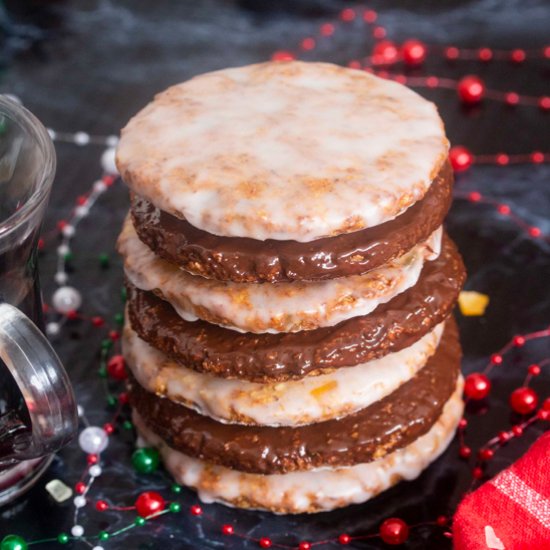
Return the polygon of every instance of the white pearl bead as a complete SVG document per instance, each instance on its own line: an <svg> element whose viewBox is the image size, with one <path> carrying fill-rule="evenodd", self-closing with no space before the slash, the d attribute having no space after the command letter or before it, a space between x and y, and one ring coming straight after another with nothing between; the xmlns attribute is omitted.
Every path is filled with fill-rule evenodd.
<svg viewBox="0 0 550 550"><path fill-rule="evenodd" d="M75 144L80 145L85 145L89 143L90 141L90 135L84 132L78 132L74 134L74 140Z"/></svg>
<svg viewBox="0 0 550 550"><path fill-rule="evenodd" d="M45 328L47 336L54 336L58 335L60 331L60 327L59 323L54 322L51 322L47 323Z"/></svg>
<svg viewBox="0 0 550 550"><path fill-rule="evenodd" d="M107 137L106 141L106 145L110 147L115 147L118 143L119 139L118 136L114 135L111 135Z"/></svg>
<svg viewBox="0 0 550 550"><path fill-rule="evenodd" d="M71 529L71 534L75 537L80 537L84 534L84 530L83 526L79 525L74 525Z"/></svg>
<svg viewBox="0 0 550 550"><path fill-rule="evenodd" d="M65 237L73 237L75 233L75 229L74 226L70 225L66 225L63 229L62 232Z"/></svg>
<svg viewBox="0 0 550 550"><path fill-rule="evenodd" d="M89 469L89 473L91 477L98 477L101 475L102 471L101 467L98 465L94 465Z"/></svg>
<svg viewBox="0 0 550 550"><path fill-rule="evenodd" d="M56 133L52 128L48 128L47 131L49 135L52 140L55 140L57 134Z"/></svg>
<svg viewBox="0 0 550 550"><path fill-rule="evenodd" d="M108 446L108 435L101 427L91 426L86 428L80 433L78 441L82 450L88 454L99 454ZM95 466L94 466L90 470L90 474L92 470Z"/></svg>
<svg viewBox="0 0 550 550"><path fill-rule="evenodd" d="M19 105L23 105L23 103L21 99L17 96L14 94L5 93L4 96L5 97L18 104Z"/></svg>
<svg viewBox="0 0 550 550"><path fill-rule="evenodd" d="M93 190L97 193L102 193L107 189L107 185L101 180L97 180L94 184L93 186Z"/></svg>
<svg viewBox="0 0 550 550"><path fill-rule="evenodd" d="M95 546L91 549L94 550L104 550L104 547L100 546Z"/></svg>
<svg viewBox="0 0 550 550"><path fill-rule="evenodd" d="M70 253L70 247L66 244L61 244L57 249L57 254L60 256L64 256Z"/></svg>
<svg viewBox="0 0 550 550"><path fill-rule="evenodd" d="M54 277L55 282L60 285L63 285L67 283L68 279L68 275L64 272L57 272Z"/></svg>
<svg viewBox="0 0 550 550"><path fill-rule="evenodd" d="M73 501L75 507L77 508L81 508L85 506L86 504L86 499L84 496L80 495L78 496L76 496Z"/></svg>
<svg viewBox="0 0 550 550"><path fill-rule="evenodd" d="M89 207L84 205L76 207L74 213L76 218L82 218L86 217L89 213Z"/></svg>
<svg viewBox="0 0 550 550"><path fill-rule="evenodd" d="M110 148L106 149L102 155L101 160L101 164L104 171L110 174L119 174L115 162L115 147Z"/></svg>
<svg viewBox="0 0 550 550"><path fill-rule="evenodd" d="M69 286L62 286L55 291L52 297L52 303L56 311L63 314L78 310L82 303L82 298L80 292L74 288Z"/></svg>

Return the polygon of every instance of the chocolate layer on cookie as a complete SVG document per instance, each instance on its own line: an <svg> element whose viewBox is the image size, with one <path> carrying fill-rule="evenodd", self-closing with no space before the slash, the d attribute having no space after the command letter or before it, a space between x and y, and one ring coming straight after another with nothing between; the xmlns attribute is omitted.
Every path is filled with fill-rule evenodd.
<svg viewBox="0 0 550 550"><path fill-rule="evenodd" d="M451 204L453 176L452 169L447 161L443 166L424 197L392 220L370 228L307 242L289 241L268 239L264 241L241 237L224 237L208 233L191 225L188 221L176 217L155 207L152 203L134 194L131 201L133 222L140 239L162 258L177 264L193 274L225 281L242 282L272 282L303 280L321 280L363 274L384 264L410 250L413 246L429 237L441 224Z"/></svg>
<svg viewBox="0 0 550 550"><path fill-rule="evenodd" d="M262 334L240 333L201 321L189 322L182 319L169 304L150 292L144 292L127 283L129 319L133 328L143 340L190 368L228 378L240 378L256 382L295 379L308 375L319 374L335 368L353 366L410 346L448 316L453 307L465 278L465 271L461 258L451 240L444 235L441 254L435 261L426 262L416 285L386 303L379 306L369 315L346 320L335 326L294 333Z"/></svg>
<svg viewBox="0 0 550 550"><path fill-rule="evenodd" d="M388 396L357 412L339 419L298 427L281 427L247 426L221 423L144 389L131 377L129 381L130 402L148 427L175 449L188 455L243 472L267 474L282 473L328 466L346 466L373 461L407 445L427 432L440 416L444 405L453 393L459 373L461 354L456 324L451 318L447 323L439 346L436 352L416 375Z"/></svg>

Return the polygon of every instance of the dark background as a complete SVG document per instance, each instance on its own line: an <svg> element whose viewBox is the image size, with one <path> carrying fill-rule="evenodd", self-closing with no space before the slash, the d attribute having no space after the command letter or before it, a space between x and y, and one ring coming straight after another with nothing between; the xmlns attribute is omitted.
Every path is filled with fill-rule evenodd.
<svg viewBox="0 0 550 550"><path fill-rule="evenodd" d="M15 94L48 126L58 131L116 134L130 116L146 104L157 91L200 72L269 59L275 49L294 49L303 37L315 34L320 24L335 18L342 7L358 6L333 0L151 1L143 0L11 1L0 3L1 55L0 91ZM374 532L385 517L399 516L411 523L432 520L440 514L451 513L469 484L471 465L457 458L456 440L444 456L416 481L402 484L366 504L310 517L280 517L210 505L204 508L216 523L191 517L188 513L167 516L102 544L107 548L254 548L258 545L219 535L219 525L227 522L254 537L266 536L287 544L335 537L340 533L361 534ZM467 287L489 294L492 300L484 317L459 319L465 355L464 371L481 369L489 356L516 334L545 328L550 321L550 246L542 239L535 240L490 208L456 200L446 226L460 248L469 272ZM469 1L380 1L360 5L376 9L390 39L400 42L413 36L431 44L502 48L542 48L549 42L550 10L546 1L491 0ZM127 207L127 192L119 182L105 195L79 227L73 243L74 258L70 283L83 291L83 314L104 316L110 321L120 309L121 265L114 253L114 241ZM472 109L463 109L452 90L420 91L439 105L451 142L468 146L476 154L549 151L549 115L534 107L509 108L491 101ZM507 167L475 167L457 178L457 191L476 190L510 205L515 212L550 235L550 166L523 165ZM75 443L56 458L46 477L28 495L0 511L0 537L11 531L31 540L58 535L72 526L72 503L58 505L45 493L44 484L53 477L74 485L85 465L85 457ZM70 321L54 342L71 376L79 400L92 424L102 425L110 416L101 382L97 376L100 342L106 332L83 321ZM465 441L475 449L518 419L510 415L506 401L510 391L522 383L527 365L550 355L547 339L506 356L505 363L492 374L494 390L489 400L471 418ZM529 60L519 67L499 61L484 65L475 61L450 64L433 55L418 73L459 78L468 73L480 74L490 88L549 96L550 60ZM162 472L148 476L134 474L130 464L132 434L118 429L104 455L104 473L91 490L91 500L105 498L114 504L131 505L141 490L157 490L170 499L169 480ZM69 213L76 199L99 177L102 147L57 143L58 171L44 232ZM367 55L372 43L360 22L350 24L305 57L342 63ZM100 514L87 505L79 520L89 536L106 527L110 532L133 521L133 512ZM515 460L546 426L540 423L498 453L486 472L492 475ZM415 529L406 548L447 548L450 544L435 527ZM54 241L40 257L45 301L52 295L56 258ZM543 398L549 395L548 368L532 385ZM112 258L110 270L100 269L97 257L106 251ZM352 543L356 548L377 548L385 546L378 540ZM177 498L187 506L197 500L189 490ZM83 544L71 543L67 547L84 548Z"/></svg>

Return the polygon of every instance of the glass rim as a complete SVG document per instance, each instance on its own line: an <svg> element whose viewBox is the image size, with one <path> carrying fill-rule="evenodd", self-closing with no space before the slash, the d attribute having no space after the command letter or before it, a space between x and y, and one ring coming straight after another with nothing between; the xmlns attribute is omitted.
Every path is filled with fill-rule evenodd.
<svg viewBox="0 0 550 550"><path fill-rule="evenodd" d="M0 115L5 114L20 126L34 141L43 154L43 167L38 181L34 183L35 188L31 195L19 209L5 219L0 221L0 240L32 215L48 196L55 175L56 163L55 147L49 133L39 119L27 109L4 94L0 94Z"/></svg>

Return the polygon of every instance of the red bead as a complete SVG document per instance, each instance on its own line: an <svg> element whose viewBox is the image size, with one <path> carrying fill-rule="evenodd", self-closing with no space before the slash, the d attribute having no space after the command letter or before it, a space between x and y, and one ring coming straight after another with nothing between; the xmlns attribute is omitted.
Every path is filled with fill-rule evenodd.
<svg viewBox="0 0 550 550"><path fill-rule="evenodd" d="M531 153L530 158L531 162L536 163L534 164L539 164L544 162L544 155L542 152L538 151L533 151L535 152Z"/></svg>
<svg viewBox="0 0 550 550"><path fill-rule="evenodd" d="M58 230L61 231L68 225L68 222L64 220L59 220L56 225L57 225Z"/></svg>
<svg viewBox="0 0 550 550"><path fill-rule="evenodd" d="M479 467L475 467L472 471L472 475L475 479L479 479L483 476L483 472L481 468Z"/></svg>
<svg viewBox="0 0 550 550"><path fill-rule="evenodd" d="M522 63L526 58L526 54L524 50L520 49L516 49L511 52L510 57L511 61L515 63Z"/></svg>
<svg viewBox="0 0 550 550"><path fill-rule="evenodd" d="M80 206L84 205L87 202L88 198L88 197L82 195L78 197L76 201L76 204Z"/></svg>
<svg viewBox="0 0 550 550"><path fill-rule="evenodd" d="M295 57L293 53L292 52L280 50L273 53L272 58L271 56L272 61L290 61L295 59Z"/></svg>
<svg viewBox="0 0 550 550"><path fill-rule="evenodd" d="M522 347L525 343L525 339L523 336L519 335L518 335L514 337L513 342L514 346L518 347Z"/></svg>
<svg viewBox="0 0 550 550"><path fill-rule="evenodd" d="M380 537L386 544L393 545L399 545L405 543L408 538L409 532L409 527L404 521L399 518L389 518L384 521L380 527Z"/></svg>
<svg viewBox="0 0 550 550"><path fill-rule="evenodd" d="M521 436L523 433L523 429L521 426L517 425L512 427L512 434L517 437Z"/></svg>
<svg viewBox="0 0 550 550"><path fill-rule="evenodd" d="M550 411L544 410L545 409L540 409L537 413L537 418L542 420L546 420L550 419Z"/></svg>
<svg viewBox="0 0 550 550"><path fill-rule="evenodd" d="M509 441L511 437L512 436L508 433L510 432L502 431L500 433L499 431L498 438L500 443L505 443Z"/></svg>
<svg viewBox="0 0 550 550"><path fill-rule="evenodd" d="M370 23L374 23L377 19L377 13L373 10L366 10L363 14L363 18L365 22Z"/></svg>
<svg viewBox="0 0 550 550"><path fill-rule="evenodd" d="M356 11L350 8L346 8L340 12L340 18L342 21L349 22L354 20L356 16Z"/></svg>
<svg viewBox="0 0 550 550"><path fill-rule="evenodd" d="M447 47L445 50L445 55L446 59L450 60L454 60L458 59L459 55L459 51L458 48L454 47Z"/></svg>
<svg viewBox="0 0 550 550"><path fill-rule="evenodd" d="M192 505L190 508L191 515L198 516L202 515L203 511L200 505Z"/></svg>
<svg viewBox="0 0 550 550"><path fill-rule="evenodd" d="M461 458L468 459L471 455L472 452L470 447L465 446L461 446L459 450L459 455Z"/></svg>
<svg viewBox="0 0 550 550"><path fill-rule="evenodd" d="M509 160L510 160L508 155L504 153L500 153L496 155L496 160L497 164L502 166L507 165L509 164Z"/></svg>
<svg viewBox="0 0 550 550"><path fill-rule="evenodd" d="M375 45L373 49L373 53L372 58L375 64L383 65L395 63L398 59L399 53L398 49L395 43L391 41L387 40L383 40Z"/></svg>
<svg viewBox="0 0 550 550"><path fill-rule="evenodd" d="M493 53L491 49L489 48L482 48L478 50L478 59L482 61L486 62L490 61L493 57Z"/></svg>
<svg viewBox="0 0 550 550"><path fill-rule="evenodd" d="M497 365L502 364L503 360L503 359L502 355L498 354L493 354L490 360L492 364Z"/></svg>
<svg viewBox="0 0 550 550"><path fill-rule="evenodd" d="M118 353L110 358L107 364L107 372L110 377L115 380L120 381L127 379L127 372L124 357Z"/></svg>
<svg viewBox="0 0 550 550"><path fill-rule="evenodd" d="M103 426L104 431L109 435L110 435L114 432L114 428L113 424L109 423L105 423Z"/></svg>
<svg viewBox="0 0 550 550"><path fill-rule="evenodd" d="M529 228L529 234L533 237L539 237L541 234L541 229L537 227L534 226Z"/></svg>
<svg viewBox="0 0 550 550"><path fill-rule="evenodd" d="M399 74L394 77L394 80L399 83L404 84L407 82L407 77L404 75Z"/></svg>
<svg viewBox="0 0 550 550"><path fill-rule="evenodd" d="M542 409L550 411L550 397L545 399L542 405Z"/></svg>
<svg viewBox="0 0 550 550"><path fill-rule="evenodd" d="M507 92L505 96L505 100L508 106L515 106L519 104L520 98L518 94L514 92Z"/></svg>
<svg viewBox="0 0 550 550"><path fill-rule="evenodd" d="M71 310L66 313L67 320L75 320L79 318L79 315L77 311L75 310Z"/></svg>
<svg viewBox="0 0 550 550"><path fill-rule="evenodd" d="M482 80L478 77L474 75L471 75L464 77L459 81L457 90L460 99L467 104L474 104L478 103L482 100L485 93L485 86Z"/></svg>
<svg viewBox="0 0 550 550"><path fill-rule="evenodd" d="M460 429L464 429L466 428L468 423L466 419L464 418L460 419L460 420L458 424L458 428Z"/></svg>
<svg viewBox="0 0 550 550"><path fill-rule="evenodd" d="M455 172L459 172L464 171L470 168L473 162L473 156L471 152L465 147L461 146L455 146L450 149L449 153L449 157L452 167Z"/></svg>
<svg viewBox="0 0 550 550"><path fill-rule="evenodd" d="M482 197L480 193L478 192L470 192L468 196L468 198L470 201L471 202L478 202L480 201Z"/></svg>
<svg viewBox="0 0 550 550"><path fill-rule="evenodd" d="M82 494L85 492L86 488L86 486L84 482L77 482L75 485L75 492L78 494Z"/></svg>
<svg viewBox="0 0 550 550"><path fill-rule="evenodd" d="M345 545L349 544L351 541L351 537L347 534L344 533L339 535L338 540L340 544Z"/></svg>
<svg viewBox="0 0 550 550"><path fill-rule="evenodd" d="M272 545L272 540L266 537L262 537L259 541L259 544L261 548L270 548Z"/></svg>
<svg viewBox="0 0 550 550"><path fill-rule="evenodd" d="M97 463L99 459L97 454L88 454L87 457L87 461L88 465L92 465L97 464Z"/></svg>
<svg viewBox="0 0 550 550"><path fill-rule="evenodd" d="M43 238L40 238L38 241L38 246L37 244L38 250L43 250L45 245L45 242Z"/></svg>
<svg viewBox="0 0 550 550"><path fill-rule="evenodd" d="M426 86L430 88L436 88L439 84L439 78L435 76L428 76L426 79Z"/></svg>
<svg viewBox="0 0 550 550"><path fill-rule="evenodd" d="M115 330L111 330L110 332L109 330L109 337L112 341L116 341L119 340L120 336L120 334L119 332Z"/></svg>
<svg viewBox="0 0 550 550"><path fill-rule="evenodd" d="M104 325L104 321L105 322L103 318L99 316L93 316L91 320L92 324L96 327L100 327Z"/></svg>
<svg viewBox="0 0 550 550"><path fill-rule="evenodd" d="M491 449L487 448L485 449L481 449L479 452L479 456L480 460L487 461L491 460L494 456L494 451Z"/></svg>
<svg viewBox="0 0 550 550"><path fill-rule="evenodd" d="M120 404L124 405L128 403L129 402L129 398L127 393L125 392L121 392L118 397L118 400Z"/></svg>
<svg viewBox="0 0 550 550"><path fill-rule="evenodd" d="M497 207L499 213L503 215L509 215L511 211L510 207L508 205L502 204Z"/></svg>
<svg viewBox="0 0 550 550"><path fill-rule="evenodd" d="M437 517L436 522L438 526L444 526L448 523L448 519L446 516L442 515L441 515Z"/></svg>
<svg viewBox="0 0 550 550"><path fill-rule="evenodd" d="M546 46L543 50L543 56L548 59L550 59L550 46Z"/></svg>
<svg viewBox="0 0 550 550"><path fill-rule="evenodd" d="M323 36L330 36L335 33L334 32L334 25L330 23L326 23L320 26L320 34Z"/></svg>
<svg viewBox="0 0 550 550"><path fill-rule="evenodd" d="M222 527L222 533L225 535L232 535L234 532L234 527L230 524L224 524Z"/></svg>
<svg viewBox="0 0 550 550"><path fill-rule="evenodd" d="M534 411L538 403L538 397L535 391L528 387L520 387L513 391L510 396L509 403L511 407L516 413L523 414L528 414Z"/></svg>
<svg viewBox="0 0 550 550"><path fill-rule="evenodd" d="M373 37L378 40L382 39L387 35L386 30L384 27L378 26L373 29Z"/></svg>
<svg viewBox="0 0 550 550"><path fill-rule="evenodd" d="M541 369L539 365L535 364L531 364L528 368L528 371L531 376L539 376L541 372Z"/></svg>
<svg viewBox="0 0 550 550"><path fill-rule="evenodd" d="M143 517L147 517L153 514L160 512L165 509L166 503L163 497L158 492L151 491L140 494L135 503L136 510L139 516Z"/></svg>
<svg viewBox="0 0 550 550"><path fill-rule="evenodd" d="M303 541L299 543L299 550L311 550L311 543L307 541Z"/></svg>
<svg viewBox="0 0 550 550"><path fill-rule="evenodd" d="M424 61L426 57L427 53L427 49L425 45L418 40L412 39L406 41L402 46L402 53L404 62L408 65L412 66L416 66L421 65Z"/></svg>
<svg viewBox="0 0 550 550"><path fill-rule="evenodd" d="M96 503L95 507L98 511L102 512L108 509L109 507L106 501L102 500L98 500Z"/></svg>
<svg viewBox="0 0 550 550"><path fill-rule="evenodd" d="M115 182L116 178L116 176L110 175L104 175L102 178L103 183L108 187L110 187Z"/></svg>
<svg viewBox="0 0 550 550"><path fill-rule="evenodd" d="M540 98L538 104L540 109L545 111L550 110L550 97L546 96Z"/></svg>
<svg viewBox="0 0 550 550"><path fill-rule="evenodd" d="M464 392L467 397L471 399L478 400L485 398L489 394L491 387L491 383L485 374L478 373L472 373L466 377L465 381Z"/></svg>
<svg viewBox="0 0 550 550"><path fill-rule="evenodd" d="M361 63L357 60L352 60L348 62L348 67L354 69L360 69L361 67Z"/></svg>
<svg viewBox="0 0 550 550"><path fill-rule="evenodd" d="M316 45L315 39L311 37L309 37L302 40L301 46L303 50L309 51L314 49Z"/></svg>

